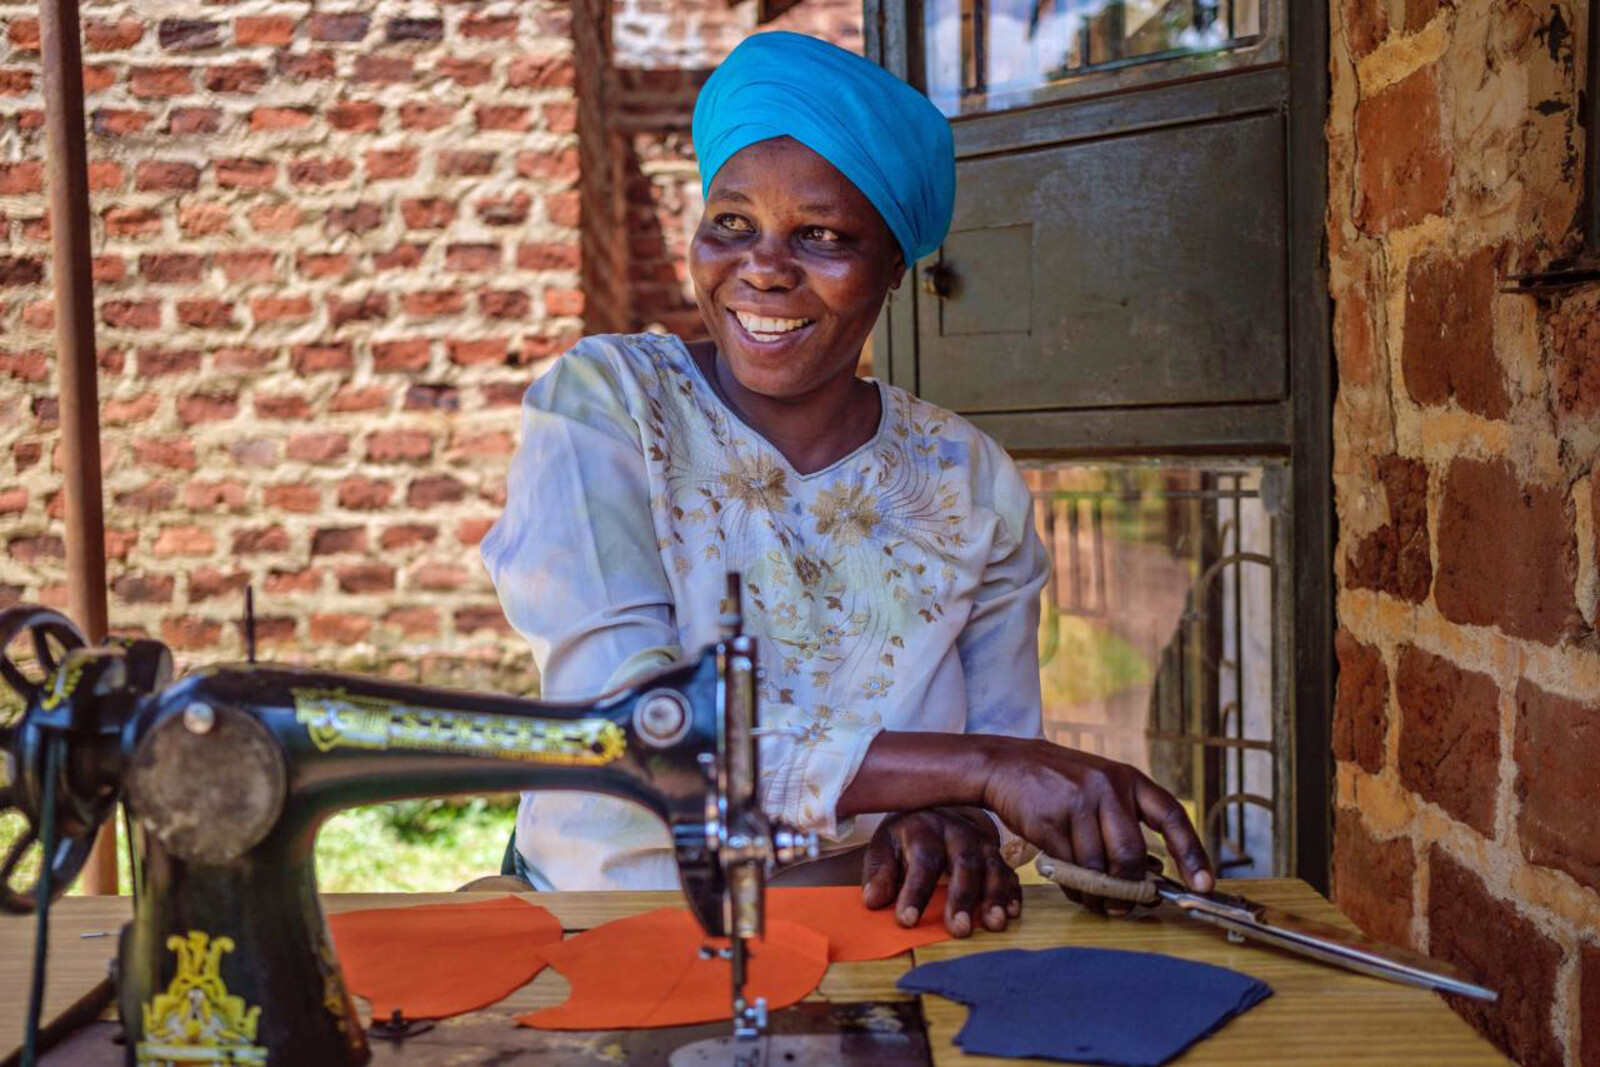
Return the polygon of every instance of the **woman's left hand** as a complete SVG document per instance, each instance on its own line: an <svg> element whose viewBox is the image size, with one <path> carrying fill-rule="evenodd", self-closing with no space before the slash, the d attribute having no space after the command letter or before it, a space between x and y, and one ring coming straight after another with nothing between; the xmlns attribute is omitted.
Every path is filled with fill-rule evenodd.
<svg viewBox="0 0 1600 1067"><path fill-rule="evenodd" d="M1021 891L1017 876L1001 855L999 834L992 820L980 809L941 807L891 814L883 820L866 849L863 861L863 898L867 908L878 909L894 903L897 920L905 927L914 926L920 919L942 874L950 875L944 921L951 935L964 939L975 929L973 915L978 914L986 928L998 932L1021 913Z"/></svg>

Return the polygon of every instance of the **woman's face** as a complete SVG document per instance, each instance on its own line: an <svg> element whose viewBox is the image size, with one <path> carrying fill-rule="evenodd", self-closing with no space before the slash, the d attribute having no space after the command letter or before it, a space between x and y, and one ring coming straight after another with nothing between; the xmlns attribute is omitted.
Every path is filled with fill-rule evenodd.
<svg viewBox="0 0 1600 1067"><path fill-rule="evenodd" d="M899 245L868 199L826 160L791 138L777 138L750 145L727 160L712 182L705 212L690 247L690 270L701 315L710 334L740 386L773 399L799 399L840 375L851 375L889 289L898 284L904 272Z"/></svg>

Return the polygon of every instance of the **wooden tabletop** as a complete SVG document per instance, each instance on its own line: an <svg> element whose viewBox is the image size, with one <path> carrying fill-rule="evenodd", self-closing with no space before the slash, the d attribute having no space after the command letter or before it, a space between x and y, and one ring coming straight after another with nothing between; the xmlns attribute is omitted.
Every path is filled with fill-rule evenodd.
<svg viewBox="0 0 1600 1067"><path fill-rule="evenodd" d="M1432 993L1360 976L1264 947L1228 944L1221 932L1166 910L1135 919L1109 920L1092 915L1067 902L1052 886L1027 886L1023 921L1003 934L980 933L965 941L951 941L915 950L917 964L995 948L1038 948L1073 945L1159 952L1247 972L1271 984L1275 995L1190 1050L1179 1062L1186 1065L1365 1064L1425 1065L1502 1064L1508 1062ZM115 953L117 929L130 917L129 898L68 897L53 908L45 1015L58 1015L104 977ZM27 1002L34 927L32 917L0 916L0 1059L19 1046ZM570 932L617 918L683 902L676 892L530 893L527 899L549 909ZM833 965L815 996L832 1000L901 1000L894 981L914 963L909 956L886 961ZM1224 888L1320 921L1350 926L1335 908L1302 882L1287 879L1224 883ZM965 1008L935 996L922 998L936 1065L1016 1062L965 1056L952 1042L965 1017ZM323 897L327 911L473 900L504 894L342 894ZM563 1002L568 986L561 976L549 968L491 1010L508 1015ZM1106 1006L1136 1014L1138 1004Z"/></svg>

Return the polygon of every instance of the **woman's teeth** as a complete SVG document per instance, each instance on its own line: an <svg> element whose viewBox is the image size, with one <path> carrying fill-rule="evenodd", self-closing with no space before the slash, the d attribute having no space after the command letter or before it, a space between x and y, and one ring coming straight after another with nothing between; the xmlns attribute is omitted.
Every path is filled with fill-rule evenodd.
<svg viewBox="0 0 1600 1067"><path fill-rule="evenodd" d="M810 324L812 320L772 318L758 316L743 312L735 311L734 313L741 326L756 339L760 341L772 341L791 331Z"/></svg>

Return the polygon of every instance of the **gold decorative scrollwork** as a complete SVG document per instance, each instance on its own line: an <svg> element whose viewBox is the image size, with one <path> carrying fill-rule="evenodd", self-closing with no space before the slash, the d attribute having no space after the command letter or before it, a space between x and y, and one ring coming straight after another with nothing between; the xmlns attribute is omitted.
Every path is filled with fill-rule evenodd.
<svg viewBox="0 0 1600 1067"><path fill-rule="evenodd" d="M293 689L296 721L305 726L314 745L323 752L340 747L385 751L393 749L435 751L531 762L576 765L604 765L623 756L627 739L619 724L599 718L564 720L414 707L381 698L353 695L342 689Z"/></svg>
<svg viewBox="0 0 1600 1067"><path fill-rule="evenodd" d="M225 936L213 939L203 931L191 931L185 936L169 936L166 946L178 955L177 973L165 992L155 995L143 1008L143 1039L136 1044L136 1062L143 1067L168 1067L172 1065L208 1063L239 1064L266 1064L268 1050L255 1044L261 1008L247 1006L243 998L230 994L220 975L221 956L235 948L234 940Z"/></svg>

